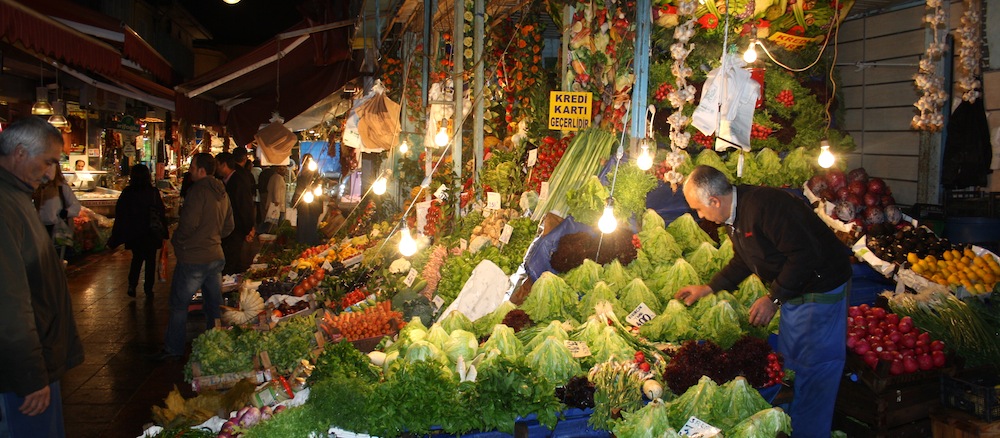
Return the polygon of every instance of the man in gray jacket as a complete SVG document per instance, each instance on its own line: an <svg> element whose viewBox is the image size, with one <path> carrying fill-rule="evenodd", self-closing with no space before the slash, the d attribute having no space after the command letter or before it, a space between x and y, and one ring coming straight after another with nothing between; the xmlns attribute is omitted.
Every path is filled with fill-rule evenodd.
<svg viewBox="0 0 1000 438"><path fill-rule="evenodd" d="M0 243L0 319L0 436L8 437L45 436L65 436L64 428L60 379L67 371L83 362L83 349L75 322L63 263L37 213L31 199L33 191L45 181L53 178L61 153L63 141L61 133L42 118L28 116L11 124L0 135Z"/></svg>
<svg viewBox="0 0 1000 438"><path fill-rule="evenodd" d="M189 171L193 181L182 204L178 226L171 240L177 261L171 283L170 313L164 348L157 356L159 360L179 358L184 352L188 306L195 293L200 289L204 300L203 308L208 328L212 328L221 316L221 273L226 261L221 244L222 238L229 235L234 229L233 212L223 183L214 176L217 166L215 158L206 153L198 153L192 157Z"/></svg>

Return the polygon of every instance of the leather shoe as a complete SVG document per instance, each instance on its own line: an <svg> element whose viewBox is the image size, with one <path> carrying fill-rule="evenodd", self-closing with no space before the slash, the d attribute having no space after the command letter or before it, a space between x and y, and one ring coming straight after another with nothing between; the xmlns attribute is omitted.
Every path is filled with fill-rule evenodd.
<svg viewBox="0 0 1000 438"><path fill-rule="evenodd" d="M136 289L131 287L130 287L127 292L128 296L133 298L136 297Z"/></svg>

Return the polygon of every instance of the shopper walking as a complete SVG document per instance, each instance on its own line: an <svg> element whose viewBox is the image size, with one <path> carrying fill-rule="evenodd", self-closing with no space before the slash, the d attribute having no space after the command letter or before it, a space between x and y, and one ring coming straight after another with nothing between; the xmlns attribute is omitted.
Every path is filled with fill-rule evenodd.
<svg viewBox="0 0 1000 438"><path fill-rule="evenodd" d="M215 158L206 153L199 153L192 156L190 168L192 183L181 207L179 222L171 240L176 259L176 264L171 282L170 313L164 348L155 358L161 360L181 357L184 351L188 306L196 292L200 289L204 300L203 309L208 327L213 327L217 319L221 317L221 274L225 261L221 243L224 236L228 236L234 229L233 214L225 188L220 180L214 177L217 166Z"/></svg>
<svg viewBox="0 0 1000 438"><path fill-rule="evenodd" d="M678 290L674 297L690 305L703 297L720 290L734 290L748 275L755 274L769 287L769 295L758 299L749 309L749 323L760 326L768 325L781 305L777 351L784 356L786 366L795 372L794 390L795 396L789 408L794 436L798 438L826 438L830 436L836 396L846 356L847 293L852 272L847 249L806 203L779 189L741 185L734 188L724 174L710 166L697 166L684 182L683 193L688 203L701 217L726 227L736 255L707 285L688 286Z"/></svg>
<svg viewBox="0 0 1000 438"><path fill-rule="evenodd" d="M45 181L53 177L60 158L63 142L61 132L40 118L29 116L12 123L0 133L0 243L0 303L0 370L0 436L21 437L61 437L65 435L60 380L67 371L83 362L83 349L74 318L64 267L32 203L32 192Z"/></svg>
<svg viewBox="0 0 1000 438"><path fill-rule="evenodd" d="M222 239L222 246L225 257L225 264L222 273L227 276L243 272L249 267L251 256L248 256L248 248L255 235L256 215L256 208L253 201L253 179L251 174L241 165L236 162L236 158L231 154L224 152L216 156L218 163L217 176L223 181L233 213L234 228L232 233Z"/></svg>
<svg viewBox="0 0 1000 438"><path fill-rule="evenodd" d="M153 289L156 280L157 252L163 245L163 241L169 237L164 204L159 190L153 186L149 168L144 163L131 166L129 184L121 193L116 205L115 221L107 244L108 248L115 248L122 244L133 253L128 276L128 288L127 295L135 298L141 269L145 266L144 285L145 298L150 299L153 295Z"/></svg>

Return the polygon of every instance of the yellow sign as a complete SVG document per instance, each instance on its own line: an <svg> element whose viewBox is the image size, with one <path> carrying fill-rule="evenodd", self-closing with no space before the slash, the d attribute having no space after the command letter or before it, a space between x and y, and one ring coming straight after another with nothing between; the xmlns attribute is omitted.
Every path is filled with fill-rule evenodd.
<svg viewBox="0 0 1000 438"><path fill-rule="evenodd" d="M592 118L592 93L588 92L567 92L551 91L550 96L549 125L549 129L566 131L579 130L583 129L589 126Z"/></svg>
<svg viewBox="0 0 1000 438"><path fill-rule="evenodd" d="M787 50L792 51L798 50L811 43L817 42L815 43L821 42L825 39L825 35L819 35L815 37L802 37L780 32L775 32L768 37L769 40Z"/></svg>

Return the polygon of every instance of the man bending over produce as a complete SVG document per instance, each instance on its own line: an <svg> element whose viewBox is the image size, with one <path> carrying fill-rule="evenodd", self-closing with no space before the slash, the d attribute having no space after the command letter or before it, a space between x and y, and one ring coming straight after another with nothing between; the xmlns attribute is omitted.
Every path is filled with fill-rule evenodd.
<svg viewBox="0 0 1000 438"><path fill-rule="evenodd" d="M852 272L847 248L810 208L805 202L780 189L741 185L735 188L720 171L708 166L697 166L687 178L683 190L686 201L702 218L725 225L736 255L708 284L683 287L674 296L689 306L701 298L720 290L735 290L740 282L754 273L769 287L769 294L758 299L750 308L749 321L759 326L768 325L781 305L777 351L784 356L786 366L795 372L794 397L789 408L794 438L829 437L837 392L846 354L847 293Z"/></svg>

